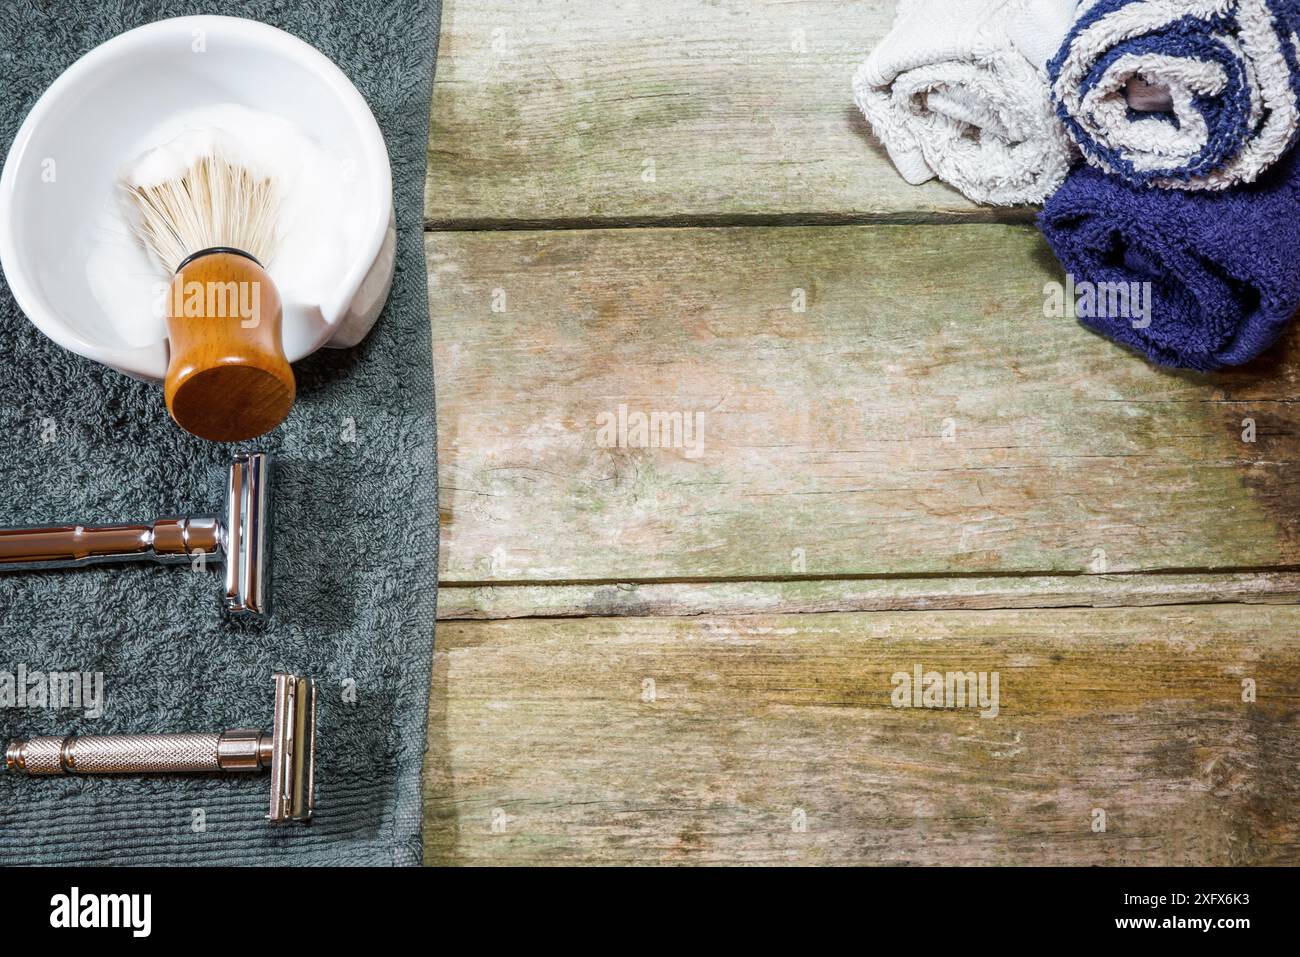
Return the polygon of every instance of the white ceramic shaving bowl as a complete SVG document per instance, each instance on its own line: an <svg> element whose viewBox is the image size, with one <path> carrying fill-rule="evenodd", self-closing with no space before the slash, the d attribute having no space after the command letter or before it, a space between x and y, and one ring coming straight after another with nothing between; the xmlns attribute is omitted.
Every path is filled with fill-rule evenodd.
<svg viewBox="0 0 1300 957"><path fill-rule="evenodd" d="M298 360L324 346L354 346L370 329L386 301L393 274L395 237L391 167L382 134L365 100L337 66L304 41L260 22L221 16L193 16L160 21L129 31L95 48L69 67L38 100L19 130L0 176L0 262L18 305L43 333L65 348L140 378L162 380L169 357L165 336L151 343L128 342L106 315L87 278L87 264L97 241L96 218L116 189L118 173L141 149L143 139L171 116L204 107L233 103L286 119L349 170L348 184L331 197L344 205L348 227L343 236L342 269L308 297L285 303L283 343L289 361Z"/></svg>

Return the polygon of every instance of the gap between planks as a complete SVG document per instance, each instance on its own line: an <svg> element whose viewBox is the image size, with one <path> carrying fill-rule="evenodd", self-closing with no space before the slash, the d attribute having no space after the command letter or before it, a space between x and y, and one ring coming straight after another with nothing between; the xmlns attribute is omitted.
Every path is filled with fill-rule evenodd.
<svg viewBox="0 0 1300 957"><path fill-rule="evenodd" d="M1036 207L997 208L984 207L972 212L954 213L907 209L876 213L700 214L628 217L480 218L466 217L445 219L425 218L424 232L486 232L677 228L693 229L789 227L972 225L1033 225L1040 210Z"/></svg>
<svg viewBox="0 0 1300 957"><path fill-rule="evenodd" d="M840 612L956 610L978 611L1225 604L1300 604L1300 571L1258 571L1209 574L1165 574L1002 576L924 578L818 579L771 581L621 582L543 583L524 582L470 583L442 582L438 600L439 621L474 621L531 618L739 616L761 614L814 614Z"/></svg>

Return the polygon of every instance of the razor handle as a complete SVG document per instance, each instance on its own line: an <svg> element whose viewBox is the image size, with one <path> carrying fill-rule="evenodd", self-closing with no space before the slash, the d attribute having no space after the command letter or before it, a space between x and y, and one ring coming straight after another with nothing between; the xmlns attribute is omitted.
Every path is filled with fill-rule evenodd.
<svg viewBox="0 0 1300 957"><path fill-rule="evenodd" d="M147 560L165 563L189 561L200 555L219 556L224 548L221 523L216 518L169 518L146 524L88 525L60 525L20 529L0 529L0 565L10 570L41 568L73 567L104 562Z"/></svg>
<svg viewBox="0 0 1300 957"><path fill-rule="evenodd" d="M72 774L188 773L226 771L256 771L270 766L272 752L271 739L261 731L241 729L218 733L151 734L91 736L42 736L11 742L5 756L7 769L35 776L54 776Z"/></svg>

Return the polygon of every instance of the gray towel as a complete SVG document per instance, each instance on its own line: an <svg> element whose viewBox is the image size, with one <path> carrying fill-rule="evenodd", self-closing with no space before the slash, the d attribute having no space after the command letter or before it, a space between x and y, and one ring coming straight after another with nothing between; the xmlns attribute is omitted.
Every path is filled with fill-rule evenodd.
<svg viewBox="0 0 1300 957"><path fill-rule="evenodd" d="M60 71L103 40L154 19L197 13L218 13L259 19L300 36L334 60L362 91L378 118L392 158L398 228L397 270L391 301L368 339L350 351L325 350L295 365L300 398L287 423L255 444L276 456L275 615L264 629L220 621L216 569L138 565L0 575L0 674L19 670L103 672L107 705L98 719L70 709L0 707L0 738L45 733L100 733L219 730L230 727L269 727L272 673L283 668L317 677L320 689L316 820L310 826L273 826L264 821L270 793L267 775L33 779L0 773L0 863L197 864L414 864L420 862L421 784L433 635L437 560L435 428L427 293L421 227L428 116L439 21L439 0L232 0L222 3L81 0L53 4L16 0L0 20L0 147L7 150L25 113ZM0 287L0 525L136 520L221 507L224 469L232 449L189 437L168 421L160 387L136 381L62 350L40 334L18 311L8 287Z"/></svg>

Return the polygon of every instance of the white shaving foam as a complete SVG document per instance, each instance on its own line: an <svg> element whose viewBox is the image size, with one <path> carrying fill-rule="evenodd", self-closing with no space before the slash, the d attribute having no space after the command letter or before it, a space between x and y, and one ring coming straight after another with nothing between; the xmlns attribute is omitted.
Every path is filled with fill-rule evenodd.
<svg viewBox="0 0 1300 957"><path fill-rule="evenodd" d="M316 307L334 290L356 254L355 241L360 229L355 208L347 200L349 179L344 162L324 149L286 119L235 104L223 104L176 114L149 132L140 142L136 157L121 169L121 179L144 186L182 175L198 157L217 148L255 173L275 178L281 197L277 251L266 267L279 291L285 309ZM166 324L157 292L171 278L147 252L130 227L130 215L121 195L108 196L95 228L96 240L88 256L86 269L89 286L117 337L130 346L147 346L166 339Z"/></svg>

